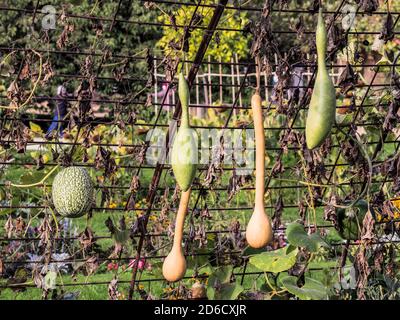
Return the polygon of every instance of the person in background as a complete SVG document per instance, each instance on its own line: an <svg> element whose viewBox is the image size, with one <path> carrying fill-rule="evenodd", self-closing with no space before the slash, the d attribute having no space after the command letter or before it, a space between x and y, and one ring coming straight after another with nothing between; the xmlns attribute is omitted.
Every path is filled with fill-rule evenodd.
<svg viewBox="0 0 400 320"><path fill-rule="evenodd" d="M47 140L51 135L53 131L59 129L59 136L61 137L63 136L64 124L63 122L59 122L59 120L63 120L67 113L68 102L67 101L68 96L69 96L66 89L63 85L59 85L57 89L57 94L55 98L56 103L56 107L55 108L52 122L48 129L45 137L46 137Z"/></svg>
<svg viewBox="0 0 400 320"><path fill-rule="evenodd" d="M156 94L154 93L153 93L150 95L154 98L156 95L159 100L160 101L157 102L161 104L165 94L168 92L168 93L164 102L163 109L164 110L168 111L172 110L173 106L171 105L172 103L172 96L174 95L175 89L171 88L172 89L168 90L169 84L169 82L167 81L161 81L162 90L157 92Z"/></svg>

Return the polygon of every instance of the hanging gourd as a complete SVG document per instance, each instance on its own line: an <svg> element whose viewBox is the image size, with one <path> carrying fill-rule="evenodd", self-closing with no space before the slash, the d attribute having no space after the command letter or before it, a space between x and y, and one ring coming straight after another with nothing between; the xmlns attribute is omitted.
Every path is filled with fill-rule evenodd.
<svg viewBox="0 0 400 320"><path fill-rule="evenodd" d="M178 211L175 224L175 230L172 249L164 261L163 266L163 275L166 280L173 282L181 280L184 276L186 272L186 262L182 246L184 223L190 197L191 189L191 185L196 173L197 165L197 135L194 129L190 128L188 107L189 101L189 89L188 84L182 72L179 76L178 93L182 109L181 124L174 141L171 156L171 162L174 175L179 186L182 190Z"/></svg>
<svg viewBox="0 0 400 320"><path fill-rule="evenodd" d="M70 218L75 218L80 217L89 211L93 203L94 191L93 183L89 174L85 168L72 166L63 169L54 177L52 188L52 198L56 211L62 216Z"/></svg>
<svg viewBox="0 0 400 320"><path fill-rule="evenodd" d="M164 261L162 270L164 278L169 281L173 282L181 280L184 276L186 272L186 262L182 246L184 223L190 197L191 190L182 192L178 211L175 224L175 229L172 249Z"/></svg>
<svg viewBox="0 0 400 320"><path fill-rule="evenodd" d="M319 9L318 22L316 34L316 40L318 63L318 69L312 96L311 99L306 124L306 144L309 149L313 149L321 145L330 133L335 120L336 98L335 89L332 80L329 75L326 65L327 37L327 32L322 14L322 8Z"/></svg>
<svg viewBox="0 0 400 320"><path fill-rule="evenodd" d="M171 155L171 163L175 178L182 191L187 191L190 187L195 176L197 165L198 154L197 143L197 135L195 130L190 127L188 106L189 102L189 89L188 84L182 72L179 74L178 93L182 108L181 125L175 137Z"/></svg>
<svg viewBox="0 0 400 320"><path fill-rule="evenodd" d="M257 58L257 89L251 99L251 106L253 115L256 149L256 176L255 199L255 203L254 210L246 230L246 239L250 247L257 248L262 248L272 240L272 229L270 220L265 212L264 205L264 187L265 165L265 139L263 123L262 108L262 99L259 93L260 82L259 77L259 64Z"/></svg>

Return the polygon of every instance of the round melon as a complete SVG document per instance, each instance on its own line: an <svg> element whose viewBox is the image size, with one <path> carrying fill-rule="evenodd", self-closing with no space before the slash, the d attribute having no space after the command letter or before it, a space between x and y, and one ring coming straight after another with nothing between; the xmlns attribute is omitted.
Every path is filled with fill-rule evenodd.
<svg viewBox="0 0 400 320"><path fill-rule="evenodd" d="M52 189L52 198L56 210L60 215L72 218L82 216L91 208L93 199L93 183L86 169L79 167L67 167L59 172L54 179Z"/></svg>

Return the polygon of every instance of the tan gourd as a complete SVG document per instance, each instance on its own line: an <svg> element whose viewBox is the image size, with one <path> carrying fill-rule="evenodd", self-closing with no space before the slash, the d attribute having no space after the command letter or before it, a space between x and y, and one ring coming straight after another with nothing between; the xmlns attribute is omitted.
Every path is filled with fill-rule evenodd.
<svg viewBox="0 0 400 320"><path fill-rule="evenodd" d="M173 246L170 252L164 261L163 266L163 275L166 280L173 282L181 280L184 276L186 272L186 261L183 252L182 244L184 225L185 218L187 211L190 197L191 189L187 190L188 191L183 191L181 197L177 215L175 225L175 230L173 242Z"/></svg>
<svg viewBox="0 0 400 320"><path fill-rule="evenodd" d="M261 248L268 244L272 239L272 229L270 220L265 212L264 205L264 181L265 159L265 139L262 114L262 100L257 90L251 99L251 104L253 113L256 148L256 185L255 204L254 211L246 229L246 239L249 245L254 248Z"/></svg>

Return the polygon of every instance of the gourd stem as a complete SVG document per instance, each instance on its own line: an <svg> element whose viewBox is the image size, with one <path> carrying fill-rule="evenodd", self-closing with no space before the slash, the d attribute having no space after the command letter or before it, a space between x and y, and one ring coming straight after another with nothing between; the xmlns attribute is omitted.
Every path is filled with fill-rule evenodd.
<svg viewBox="0 0 400 320"><path fill-rule="evenodd" d="M18 188L31 188L31 187L43 185L45 181L50 177L53 172L59 168L59 165L57 165L47 173L40 181L35 183L22 185L10 183L10 186Z"/></svg>
<svg viewBox="0 0 400 320"><path fill-rule="evenodd" d="M326 62L327 40L327 32L324 19L323 20L322 10L322 6L319 11L318 18L318 22L316 36L316 41L318 60L318 68L320 69L325 68L326 70Z"/></svg>
<svg viewBox="0 0 400 320"><path fill-rule="evenodd" d="M258 54L255 58L256 66L256 82L257 84L255 93L258 94L260 93L260 86L261 88L260 79L260 59Z"/></svg>
<svg viewBox="0 0 400 320"><path fill-rule="evenodd" d="M261 102L261 96L257 93L253 95L251 104L253 113L255 135L256 147L256 184L255 205L258 206L264 207L264 195L265 159L265 155L263 151L265 148L265 139L263 127L262 113Z"/></svg>
<svg viewBox="0 0 400 320"><path fill-rule="evenodd" d="M181 249L183 237L184 223L188 207L189 200L190 198L191 190L190 188L186 191L182 192L179 206L178 210L175 224L175 228L173 244L173 248L177 248Z"/></svg>

